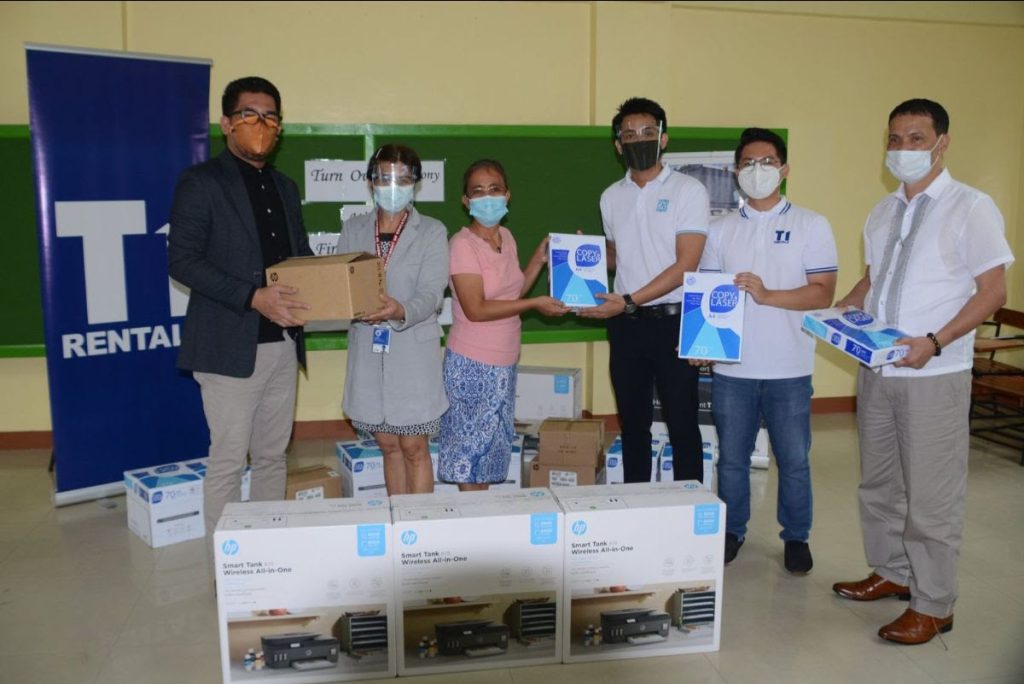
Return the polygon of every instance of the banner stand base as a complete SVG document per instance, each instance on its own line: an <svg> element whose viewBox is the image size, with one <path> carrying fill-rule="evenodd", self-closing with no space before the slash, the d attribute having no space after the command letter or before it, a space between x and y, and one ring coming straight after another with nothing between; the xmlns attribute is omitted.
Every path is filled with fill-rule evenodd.
<svg viewBox="0 0 1024 684"><path fill-rule="evenodd" d="M120 496L126 494L123 481L60 492L54 492L52 498L53 506L58 507L96 500L107 497Z"/></svg>

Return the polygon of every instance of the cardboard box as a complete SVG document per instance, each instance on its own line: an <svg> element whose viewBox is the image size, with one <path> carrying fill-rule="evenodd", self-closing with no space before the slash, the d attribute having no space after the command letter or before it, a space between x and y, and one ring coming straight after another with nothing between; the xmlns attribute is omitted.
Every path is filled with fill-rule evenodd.
<svg viewBox="0 0 1024 684"><path fill-rule="evenodd" d="M556 465L540 463L535 459L530 465L529 487L571 487L595 484L600 464L594 465Z"/></svg>
<svg viewBox="0 0 1024 684"><path fill-rule="evenodd" d="M686 272L683 281L682 313L679 337L679 358L690 359L703 359L724 362L739 362L742 358L742 336L745 294L733 284L735 274L703 273Z"/></svg>
<svg viewBox="0 0 1024 684"><path fill-rule="evenodd" d="M848 308L832 308L808 312L804 314L802 326L805 331L870 367L877 367L897 361L905 356L909 348L905 345L896 345L895 340L909 336L902 331L884 324L866 312L852 307Z"/></svg>
<svg viewBox="0 0 1024 684"><path fill-rule="evenodd" d="M224 684L261 679L287 684L395 677L395 627L391 519L387 498L368 499L322 499L228 504L213 536L222 673ZM263 651L266 667L260 672L245 671L244 660L247 650ZM297 647L269 649L266 640L288 635ZM291 662L310 664L312 660L325 668L301 670Z"/></svg>
<svg viewBox="0 0 1024 684"><path fill-rule="evenodd" d="M342 497L342 487L340 475L337 470L321 465L299 469L288 473L285 498L297 500L337 498Z"/></svg>
<svg viewBox="0 0 1024 684"><path fill-rule="evenodd" d="M559 300L574 309L598 306L601 302L594 295L608 292L607 248L604 236L551 233L549 237L548 249L549 293L552 298Z"/></svg>
<svg viewBox="0 0 1024 684"><path fill-rule="evenodd" d="M206 471L206 459L196 459L124 472L128 528L151 547L158 548L172 544L202 537L206 534L203 499L203 482ZM245 502L249 497L251 467L247 466L242 476L240 498Z"/></svg>
<svg viewBox="0 0 1024 684"><path fill-rule="evenodd" d="M537 462L546 465L563 465L597 467L603 450L604 440L604 421L599 419L581 419L577 420L557 419L548 419L543 422L539 431L540 440Z"/></svg>
<svg viewBox="0 0 1024 684"><path fill-rule="evenodd" d="M577 368L563 368L528 366L519 366L517 372L515 420L524 422L542 421L548 418L580 418L582 414L582 371Z"/></svg>
<svg viewBox="0 0 1024 684"><path fill-rule="evenodd" d="M398 669L400 674L425 674L558 663L561 655L560 607L562 603L563 530L561 510L549 492L543 489L392 496L396 600L398 608Z"/></svg>
<svg viewBox="0 0 1024 684"><path fill-rule="evenodd" d="M721 627L725 505L693 481L587 486L552 490L565 512L565 584L563 618L563 662L633 658L719 650Z"/></svg>
<svg viewBox="0 0 1024 684"><path fill-rule="evenodd" d="M292 257L267 269L266 276L268 285L276 284L287 285L299 289L294 298L310 305L308 310L292 309L295 317L306 322L333 322L358 318L380 308L381 302L379 296L385 292L385 278L382 260L368 253L349 253L337 255L301 257Z"/></svg>

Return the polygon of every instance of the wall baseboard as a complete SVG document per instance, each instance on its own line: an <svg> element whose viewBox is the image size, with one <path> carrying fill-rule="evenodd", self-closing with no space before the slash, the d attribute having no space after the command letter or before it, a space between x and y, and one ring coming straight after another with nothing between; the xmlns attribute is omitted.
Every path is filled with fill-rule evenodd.
<svg viewBox="0 0 1024 684"><path fill-rule="evenodd" d="M356 433L347 420L327 420L323 421L299 421L294 424L293 439L298 440L331 439L344 440L356 440ZM30 432L0 432L0 450L37 449L52 449L52 433L48 431L32 431ZM812 399L812 413L818 414L848 412L854 412L856 408L856 396ZM608 431L620 431L617 414L594 415L584 411L584 416L604 419Z"/></svg>

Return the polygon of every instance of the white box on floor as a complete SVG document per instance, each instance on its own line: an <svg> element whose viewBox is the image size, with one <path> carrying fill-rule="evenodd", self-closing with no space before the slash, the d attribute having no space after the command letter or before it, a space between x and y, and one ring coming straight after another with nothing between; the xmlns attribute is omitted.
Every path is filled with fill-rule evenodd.
<svg viewBox="0 0 1024 684"><path fill-rule="evenodd" d="M150 546L156 548L205 536L203 496L203 483L206 471L206 458L124 471L128 528ZM241 480L241 501L248 500L252 467L247 466Z"/></svg>
<svg viewBox="0 0 1024 684"><path fill-rule="evenodd" d="M549 295L574 309L598 306L601 302L594 295L608 292L607 248L605 236L551 233L548 246Z"/></svg>
<svg viewBox="0 0 1024 684"><path fill-rule="evenodd" d="M346 498L357 498L386 496L383 455L374 439L353 441L344 441L336 443L336 451L342 483L342 496Z"/></svg>
<svg viewBox="0 0 1024 684"><path fill-rule="evenodd" d="M679 358L709 360L723 362L739 362L742 358L742 338L745 294L732 283L736 274L686 272L683 279L682 312L678 344Z"/></svg>
<svg viewBox="0 0 1024 684"><path fill-rule="evenodd" d="M561 368L530 366L518 366L517 376L515 410L515 421L525 422L550 418L580 418L582 414L582 371L578 368Z"/></svg>
<svg viewBox="0 0 1024 684"><path fill-rule="evenodd" d="M720 643L725 505L694 481L590 486L553 492L565 512L565 593L563 613L563 662L633 658L718 650Z"/></svg>
<svg viewBox="0 0 1024 684"><path fill-rule="evenodd" d="M222 673L224 684L263 679L292 684L390 677L395 675L393 576L390 513L386 497L363 499L324 499L228 504L213 536ZM262 652L265 665L261 671L247 671L246 654Z"/></svg>
<svg viewBox="0 0 1024 684"><path fill-rule="evenodd" d="M751 455L751 467L759 469L767 469L769 466L769 439L766 427L761 427L758 431L755 441L755 445L754 450Z"/></svg>
<svg viewBox="0 0 1024 684"><path fill-rule="evenodd" d="M128 528L154 549L205 535L203 509L203 475L190 466L188 462L180 462L124 472Z"/></svg>
<svg viewBox="0 0 1024 684"><path fill-rule="evenodd" d="M462 492L454 494L409 495L392 497L396 600L398 615L398 670L400 674L430 674L561 662L560 610L562 589L562 512L549 491L540 488L511 491Z"/></svg>

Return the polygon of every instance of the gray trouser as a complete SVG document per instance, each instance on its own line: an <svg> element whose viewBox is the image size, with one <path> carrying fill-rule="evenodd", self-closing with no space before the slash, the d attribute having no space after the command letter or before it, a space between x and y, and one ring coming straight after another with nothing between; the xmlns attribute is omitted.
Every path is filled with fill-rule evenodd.
<svg viewBox="0 0 1024 684"><path fill-rule="evenodd" d="M297 376L297 364L294 341L290 337L283 341L258 345L254 372L249 378L237 378L216 374L196 372L194 376L201 389L204 411L210 431L211 442L204 486L204 510L207 535L211 537L226 503L239 501L242 475L246 465L246 457L250 452L252 466L250 499L254 501L278 500L284 498L286 486L286 449L290 439L294 419Z"/></svg>
<svg viewBox="0 0 1024 684"><path fill-rule="evenodd" d="M912 597L910 607L920 613L942 618L951 614L957 595L957 565L964 521L969 435L970 371L923 377L884 377L862 367L858 375L857 407L862 475L859 490L860 513L867 562L881 577L898 584L909 585Z"/></svg>

